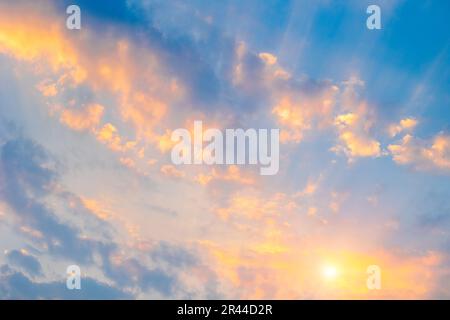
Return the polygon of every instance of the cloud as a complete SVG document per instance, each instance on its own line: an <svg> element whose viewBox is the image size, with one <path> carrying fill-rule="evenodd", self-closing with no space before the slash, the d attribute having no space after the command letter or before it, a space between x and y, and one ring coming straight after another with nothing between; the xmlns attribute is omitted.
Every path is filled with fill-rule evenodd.
<svg viewBox="0 0 450 320"><path fill-rule="evenodd" d="M103 220L106 220L112 217L112 213L100 203L94 199L82 198L80 199L82 203L86 208L90 212L91 212L97 217Z"/></svg>
<svg viewBox="0 0 450 320"><path fill-rule="evenodd" d="M122 137L120 136L116 127L110 123L106 123L103 127L96 132L96 136L97 140L104 144L106 144L111 150L119 152L120 151L122 152L130 148L134 147L135 142L127 142L123 141Z"/></svg>
<svg viewBox="0 0 450 320"><path fill-rule="evenodd" d="M320 177L315 180L309 178L306 185L303 190L300 191L295 194L295 197L299 197L310 196L314 195L316 193L323 176L318 176Z"/></svg>
<svg viewBox="0 0 450 320"><path fill-rule="evenodd" d="M407 133L398 143L389 145L388 148L395 162L402 165L410 165L419 170L436 170L446 172L450 172L450 136L443 133L439 133L430 140L421 140Z"/></svg>
<svg viewBox="0 0 450 320"><path fill-rule="evenodd" d="M182 247L173 245L167 242L160 242L156 247L152 248L150 255L153 260L159 262L163 262L167 263L171 266L176 267L190 267L196 265L198 262L198 258L186 249Z"/></svg>
<svg viewBox="0 0 450 320"><path fill-rule="evenodd" d="M24 2L20 2L16 5L6 4L1 5L2 11L0 39L0 52L13 56L17 59L24 61L38 61L43 58L49 63L49 67L54 71L61 69L66 69L68 76L77 83L83 81L86 77L86 70L78 64L79 60L76 52L69 39L62 37L61 28L56 24L64 19L58 18L52 23L45 20L48 15L44 12L55 12L49 2L43 2L39 8L34 8L33 15L31 12L32 8ZM23 18L23 14L27 14L26 23L19 23Z"/></svg>
<svg viewBox="0 0 450 320"><path fill-rule="evenodd" d="M229 165L225 171L221 171L214 168L208 173L200 173L195 177L195 181L202 185L208 185L214 182L218 183L229 182L236 183L242 185L254 185L257 179L249 173L247 173L240 169L239 166L233 165Z"/></svg>
<svg viewBox="0 0 450 320"><path fill-rule="evenodd" d="M336 153L342 153L346 155L350 162L359 157L379 157L382 153L380 142L373 138L370 131L374 127L375 117L373 113L373 109L370 109L366 101L362 100L359 96L359 91L364 85L363 81L356 77L352 77L347 81L342 82L344 88L340 100L340 114L335 117L334 124L338 132L339 143L330 149Z"/></svg>
<svg viewBox="0 0 450 320"><path fill-rule="evenodd" d="M316 80L306 75L296 76L292 75L278 62L278 58L273 54L266 52L256 54L249 49L246 43L241 41L235 44L233 65L230 78L233 85L233 93L246 103L245 110L257 110L264 113L263 117L271 117L280 128L280 142L285 143L298 143L302 141L306 133L316 133L316 131L330 126L339 91L339 87L329 80Z"/></svg>
<svg viewBox="0 0 450 320"><path fill-rule="evenodd" d="M160 172L162 173L166 176L176 178L183 178L185 175L186 174L182 171L177 169L175 166L171 165L163 165L162 167L161 165Z"/></svg>
<svg viewBox="0 0 450 320"><path fill-rule="evenodd" d="M399 123L397 124L393 124L388 127L388 131L391 137L394 137L401 133L405 131L411 131L417 126L418 122L419 121L415 119L410 117L410 118L401 119Z"/></svg>
<svg viewBox="0 0 450 320"><path fill-rule="evenodd" d="M104 244L100 241L80 238L76 227L70 226L61 222L49 206L45 204L43 200L48 193L57 192L57 182L58 174L56 170L56 164L44 149L29 140L19 138L5 143L0 150L0 174L1 178L0 196L12 209L20 226L33 231L23 234L32 238L35 244L41 246L52 253L57 255L75 258L77 261L84 262L92 260L94 252L103 248ZM45 235L45 237L40 237L36 235Z"/></svg>
<svg viewBox="0 0 450 320"><path fill-rule="evenodd" d="M48 97L52 97L57 95L58 94L58 90L56 84L52 83L47 83L45 80L37 85L37 89L41 92L43 96Z"/></svg>
<svg viewBox="0 0 450 320"><path fill-rule="evenodd" d="M148 143L157 143L156 129L167 112L169 104L180 96L183 85L164 68L164 64L156 50L137 44L123 36L118 29L113 33L101 35L89 28L84 28L76 35L67 31L63 22L64 15L59 15L48 1L43 5L47 10L35 10L33 5L22 2L16 6L10 6L1 13L9 12L1 17L0 52L17 60L29 62L32 67L30 71L42 79L38 86L44 97L53 99L48 103L63 106L58 108L53 108L52 112L59 111L62 123L75 130L90 130L95 133L98 125L107 125L100 122L104 112L111 116L113 113L115 121L132 124L138 138ZM71 93L75 97L71 104L78 105L81 98L74 93L82 86L89 88L93 93L94 100L106 92L114 99L107 111L96 101L83 108L66 108L63 98ZM142 63L136 57L147 57ZM22 18L23 14L27 15L26 24ZM161 41L155 32L155 40Z"/></svg>
<svg viewBox="0 0 450 320"><path fill-rule="evenodd" d="M338 87L327 81L316 81L307 78L305 79L296 79L291 81L287 81L285 89L281 89L276 95L275 104L272 111L281 127L281 131L280 136L281 142L298 142L302 141L305 133L314 129L319 129L330 124L336 96L339 90Z"/></svg>
<svg viewBox="0 0 450 320"><path fill-rule="evenodd" d="M33 276L38 276L42 274L42 268L39 262L34 256L30 255L27 251L23 249L24 250L14 250L6 252L6 257L10 264L12 264L22 269L30 275Z"/></svg>
<svg viewBox="0 0 450 320"><path fill-rule="evenodd" d="M122 288L129 288L127 289L139 288L144 291L150 290L154 290L164 296L171 296L174 292L177 282L176 277L169 274L159 268L150 269L134 258L118 259L112 255L103 260L104 265L103 270L105 274Z"/></svg>
<svg viewBox="0 0 450 320"><path fill-rule="evenodd" d="M177 279L178 269L194 265L194 258L180 247L171 247L169 243L165 243L148 252L153 261L153 267L133 257L123 256L122 244L116 243L107 231L111 226L104 220L105 210L95 201L83 199L60 188L57 167L52 158L43 148L29 140L18 138L6 142L1 148L0 165L0 198L9 206L16 225L20 225L20 233L31 241L33 248L37 248L43 258L49 256L60 261L72 261L84 267L95 266L114 284L134 292L133 296L155 292L161 296L172 296L176 290L183 294L183 289ZM43 283L34 283L20 273L12 272L0 276L0 292L7 297L24 298L96 298L117 299L131 296L90 278L83 280L85 291L72 295L66 294L57 282ZM39 260L25 252L14 250L7 253L8 261L33 276L44 275ZM64 210L54 211L46 201L49 196L55 201L60 201L66 205ZM62 212L74 212L69 219ZM76 227L83 224L83 221L89 222L83 229ZM162 268L170 268L170 272Z"/></svg>
<svg viewBox="0 0 450 320"><path fill-rule="evenodd" d="M344 114L337 117L335 123L339 131L339 139L343 144L332 149L337 152L343 152L351 159L357 157L375 157L380 156L381 152L380 143L377 141L368 137L364 130L359 129L363 125L364 121L359 119L359 115L352 113Z"/></svg>
<svg viewBox="0 0 450 320"><path fill-rule="evenodd" d="M104 107L98 104L91 104L83 110L74 110L66 109L61 112L60 121L67 126L72 129L79 131L94 128L99 124L104 111Z"/></svg>
<svg viewBox="0 0 450 320"><path fill-rule="evenodd" d="M91 278L82 278L82 290L67 290L65 281L39 282L34 282L29 278L23 274L13 270L4 264L0 269L0 299L24 299L28 300L47 299L81 300L88 299L129 299L133 297L130 294Z"/></svg>
<svg viewBox="0 0 450 320"><path fill-rule="evenodd" d="M403 170L388 173L387 161L370 161L370 166L347 166L328 152L329 148L352 161L365 157L379 157L386 154L377 135L394 137L410 134L418 122L411 116L394 123L381 122L376 115L384 107L370 103L378 98L377 78L359 69L370 84L355 76L341 83L341 66L348 67L327 51L316 58L291 50L291 33L298 29L294 14L285 25L279 18L288 18L275 12L266 33L276 32L281 38L256 33L269 20L259 21L273 5L250 3L248 12L260 12L244 22L253 31L246 36L240 23L233 25L224 17L235 16L240 6L215 2L117 1L105 7L93 1L82 1L83 30L71 32L65 29L65 3L43 0L39 5L25 0L0 4L0 64L10 70L4 77L5 114L36 136L40 144L15 133L10 125L0 121L0 200L2 227L7 229L5 247L12 233L14 248L29 247L32 254L12 249L0 277L0 297L58 298L90 297L106 298L316 298L429 297L430 289L442 280L448 262L440 252L427 253L440 238L433 234L427 243L408 245L416 254L401 253L409 237L408 220L400 215L411 207L398 208L402 198L414 197L424 189L404 189L404 181L419 178ZM209 167L198 166L178 168L170 165L167 152L171 149L170 131L190 123L197 118L218 128L242 127L281 128L283 173L264 180L247 166ZM447 168L448 138L424 140L413 137L389 145L394 161L420 168ZM85 278L88 291L67 293L63 281L54 281L60 265L79 263L91 275ZM367 264L376 262L386 271L386 290L377 295L368 294L365 285ZM345 276L331 286L316 272L332 259ZM369 187L379 182L389 184L391 198L368 192ZM439 211L419 223L423 225L446 221ZM358 67L358 52L343 51L354 69ZM9 102L9 92L17 86L17 99L18 107ZM316 35L300 41L313 50ZM382 245L395 233L398 247ZM319 4L310 6L322 13L334 11ZM420 187L434 186L441 181L428 179ZM170 208L157 205L174 198Z"/></svg>
<svg viewBox="0 0 450 320"><path fill-rule="evenodd" d="M258 55L266 64L270 65L274 65L277 61L277 57L272 54L268 53L261 53Z"/></svg>

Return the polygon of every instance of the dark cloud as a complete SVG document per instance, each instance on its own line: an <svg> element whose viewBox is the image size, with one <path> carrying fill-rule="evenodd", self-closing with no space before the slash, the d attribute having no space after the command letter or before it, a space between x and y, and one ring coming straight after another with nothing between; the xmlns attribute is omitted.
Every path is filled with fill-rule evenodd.
<svg viewBox="0 0 450 320"><path fill-rule="evenodd" d="M119 289L97 281L91 278L82 278L81 290L71 290L67 289L65 281L43 282L34 282L22 273L13 270L7 266L2 266L0 269L0 299L63 299L67 300L74 299L132 299L131 295Z"/></svg>
<svg viewBox="0 0 450 320"><path fill-rule="evenodd" d="M40 146L27 139L18 138L9 140L2 146L0 158L1 162L1 172L4 179L4 185L2 185L2 192L9 202L15 206L19 206L19 203L28 198L41 196L46 194L52 187L57 177L55 168L56 164Z"/></svg>
<svg viewBox="0 0 450 320"><path fill-rule="evenodd" d="M127 259L119 264L112 264L110 261L110 256L103 260L103 270L108 277L116 282L118 286L125 288L139 288L143 291L154 290L163 295L170 296L174 291L177 281L176 277L168 274L160 268L150 269L134 258Z"/></svg>
<svg viewBox="0 0 450 320"><path fill-rule="evenodd" d="M32 240L34 245L45 249L42 253L48 253L55 257L65 258L79 265L85 265L94 264L94 256L100 256L102 261L101 269L113 282L122 287L132 289L138 288L142 291L154 290L164 295L170 295L173 291L177 281L176 276L170 275L158 267L150 268L133 258L126 260L119 264L111 263L112 257L117 251L118 245L109 238L110 225L106 222L101 223L81 202L76 195L58 189L59 175L56 162L42 147L27 139L19 138L5 142L0 151L0 196L11 208L20 226L25 227L29 230L37 231L40 235L25 233ZM70 204L71 220L94 219L93 233L103 234L104 241L80 237L81 231L73 225L59 218L62 213L57 213L45 203L48 195ZM41 292L54 289L55 293L50 293L45 297L61 296L56 283L44 284L34 284L21 274L15 273L3 279L3 287L12 288L13 285L30 288L30 297L40 297ZM22 254L18 251L11 251L8 257L10 262L22 268L31 275L41 274L40 264L36 258ZM181 267L189 260L187 254L182 254L178 259L173 256L178 253L182 253L181 249L170 250L165 257L161 250L170 246L166 245L155 254L156 260L167 260ZM92 280L87 279L87 284L91 286L93 291L98 290L99 298L108 293L100 291L104 288ZM17 292L13 290L10 295L15 296ZM18 291L17 296L23 293Z"/></svg>
<svg viewBox="0 0 450 320"><path fill-rule="evenodd" d="M70 258L82 263L92 262L93 256L96 250L104 250L112 245L104 242L79 237L80 232L76 227L63 223L53 211L45 202L45 197L49 194L58 195L55 191L59 176L56 163L46 152L42 147L27 139L19 138L6 142L0 150L0 177L2 177L0 184L0 196L12 209L21 226L45 235L44 237L30 235L35 243L47 248L50 253L64 257Z"/></svg>
<svg viewBox="0 0 450 320"><path fill-rule="evenodd" d="M151 258L156 262L164 262L174 267L188 267L193 266L197 264L197 257L195 256L189 251L182 247L178 246L172 245L166 242L161 242L154 248L153 248L150 254Z"/></svg>
<svg viewBox="0 0 450 320"><path fill-rule="evenodd" d="M53 258L62 259L83 266L92 265L101 257L100 269L106 277L122 288L145 291L153 290L163 295L172 295L178 287L177 268L188 268L196 265L196 258L185 249L162 242L147 257L153 264L151 268L133 257L119 263L112 263L112 258L119 250L119 245L112 240L112 227L106 222L98 220L83 204L78 196L65 190L61 183L61 165L42 147L31 140L7 134L8 129L0 122L0 198L11 210L17 232L26 237L39 252L38 257L49 255ZM73 2L82 6L83 28L90 28L99 39L102 32L117 35L118 40L121 34L126 33L142 45L147 45L163 62L165 70L177 76L188 88L192 106L213 110L224 104L249 105L253 96L261 99L261 91L256 91L244 97L234 91L229 72L232 68L236 45L232 39L228 39L212 28L206 38L199 41L189 33L179 35L169 34L154 22L148 11L145 18L136 14L137 4L132 8L125 1L92 3L88 1ZM2 277L2 290L9 288L14 297L14 292L7 283L29 288L31 297L41 297L36 290L54 290L55 283L35 284L24 275L16 272ZM41 274L42 270L38 259L33 256L25 257L18 251L10 254L9 263L20 268L30 276ZM257 75L261 66L257 56L248 56L249 74ZM80 87L73 92L86 98L82 102L88 102L93 98L88 88ZM120 24L111 23L109 30L94 30L97 23L106 19ZM154 210L173 215L177 213L154 206ZM138 79L133 85L143 90L142 85ZM139 21L142 27L136 29L134 23ZM63 10L66 2L56 7ZM85 50L102 50L96 47ZM64 204L58 207L55 203Z"/></svg>
<svg viewBox="0 0 450 320"><path fill-rule="evenodd" d="M32 276L38 276L42 274L42 268L40 262L34 256L30 255L18 250L14 250L7 252L6 257L10 264L14 265L19 267Z"/></svg>
<svg viewBox="0 0 450 320"><path fill-rule="evenodd" d="M194 108L200 109L207 114L213 114L216 110L227 109L233 109L238 116L244 116L261 108L265 109L272 106L274 93L286 90L292 90L300 94L313 96L330 87L331 83L327 81L320 81L304 76L298 77L294 76L289 79L278 79L270 83L266 81L266 65L259 56L260 52L249 43L240 42L246 38L228 31L231 26L223 24L223 20L228 10L239 10L242 4L224 3L206 3L202 1L193 1L188 5L183 1L161 1L130 1L132 7L147 14L149 23L140 25L144 36L140 43L150 47L164 63L166 69L180 79L184 85L189 87L190 103ZM238 66L242 77L240 84L235 83L235 73ZM237 54L241 45L245 47L240 58ZM252 4L259 8L260 2ZM169 14L173 19L166 19Z"/></svg>
<svg viewBox="0 0 450 320"><path fill-rule="evenodd" d="M15 125L11 122L0 117L0 145L2 145L5 141L9 140L11 136L17 135L18 131L18 130Z"/></svg>

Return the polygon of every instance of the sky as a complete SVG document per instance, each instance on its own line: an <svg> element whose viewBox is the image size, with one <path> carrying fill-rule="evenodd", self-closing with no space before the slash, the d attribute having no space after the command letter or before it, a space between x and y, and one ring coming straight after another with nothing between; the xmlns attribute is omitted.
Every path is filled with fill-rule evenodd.
<svg viewBox="0 0 450 320"><path fill-rule="evenodd" d="M448 21L450 2L434 0L264 1L137 0L97 1L0 1L0 299L450 299L450 29ZM280 128L280 166L277 175L262 176L253 165L174 165L171 160L171 132L178 128L192 129L194 121L201 120L205 128ZM66 8L73 3L81 8L81 30L66 28ZM66 288L66 268L72 264L81 268L81 291ZM381 30L368 30L366 8L373 3L381 7ZM381 273L381 289L369 290L367 267L376 265Z"/></svg>

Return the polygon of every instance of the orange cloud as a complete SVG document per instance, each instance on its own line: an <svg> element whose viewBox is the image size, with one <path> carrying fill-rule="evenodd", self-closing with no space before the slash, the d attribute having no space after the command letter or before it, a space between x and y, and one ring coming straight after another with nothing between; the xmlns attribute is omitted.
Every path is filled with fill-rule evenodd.
<svg viewBox="0 0 450 320"><path fill-rule="evenodd" d="M277 193L268 198L261 198L258 194L250 193L237 193L232 196L229 201L229 205L227 207L217 208L216 212L221 218L228 219L234 217L243 217L247 219L256 220L268 218L273 218L281 216L283 214L292 213L295 208L296 210L296 205L294 201L284 193Z"/></svg>
<svg viewBox="0 0 450 320"><path fill-rule="evenodd" d="M398 144L392 144L388 146L388 149L392 155L393 159L396 163L405 165L408 164L412 165L418 169L423 170L438 169L436 170L450 171L450 135L439 134L432 138L431 141L425 141L414 138L412 135L406 134Z"/></svg>
<svg viewBox="0 0 450 320"><path fill-rule="evenodd" d="M96 136L97 140L107 145L111 150L118 151L124 151L134 146L136 144L133 142L123 142L115 126L110 123L106 123L100 130L96 131Z"/></svg>
<svg viewBox="0 0 450 320"><path fill-rule="evenodd" d="M381 151L379 142L375 140L368 138L364 136L358 136L355 132L349 131L345 131L340 134L340 140L344 143L345 147L344 151L351 157L375 157L379 156Z"/></svg>
<svg viewBox="0 0 450 320"><path fill-rule="evenodd" d="M303 138L305 132L315 127L319 128L329 124L335 101L335 95L339 89L335 86L327 86L317 95L311 96L295 94L294 92L287 92L279 97L276 104L273 108L272 111L281 127L280 140L283 143L292 142L299 143Z"/></svg>
<svg viewBox="0 0 450 320"><path fill-rule="evenodd" d="M57 95L58 94L58 90L56 84L54 83L41 82L41 83L37 85L37 88L42 94L43 95L47 97L52 97Z"/></svg>
<svg viewBox="0 0 450 320"><path fill-rule="evenodd" d="M0 7L1 16L0 21L0 52L15 57L16 59L34 62L46 61L54 72L64 69L75 82L79 83L86 78L86 71L79 63L78 55L68 37L63 37L62 32L63 20L60 18L50 18L45 12L54 12L49 3L42 2L42 10L38 10L25 6L10 6L3 3Z"/></svg>
<svg viewBox="0 0 450 320"><path fill-rule="evenodd" d="M160 167L160 172L167 176L177 178L181 178L185 176L185 173L177 169L175 166L171 165L164 165Z"/></svg>
<svg viewBox="0 0 450 320"><path fill-rule="evenodd" d="M331 149L333 151L337 153L345 153L351 162L356 157L377 157L381 155L381 150L380 143L376 140L370 137L369 132L371 126L371 122L368 118L366 105L362 103L356 111L340 115L335 118L335 126L337 127L339 135L339 139L341 143Z"/></svg>
<svg viewBox="0 0 450 320"><path fill-rule="evenodd" d="M304 189L296 193L294 196L295 197L311 196L311 195L315 194L322 179L322 176L321 176L316 180L312 180L314 179L309 178L306 185Z"/></svg>
<svg viewBox="0 0 450 320"><path fill-rule="evenodd" d="M202 185L207 185L213 181L218 181L233 182L244 185L253 185L255 182L255 178L250 176L249 174L244 174L238 166L234 165L230 165L227 170L223 173L213 168L210 173L206 174L201 173L195 177L195 181L196 181Z"/></svg>
<svg viewBox="0 0 450 320"><path fill-rule="evenodd" d="M277 57L272 54L268 53L260 53L259 55L260 59L264 61L264 63L268 64L269 65L274 65L277 61Z"/></svg>
<svg viewBox="0 0 450 320"><path fill-rule="evenodd" d="M86 85L96 93L107 93L116 99L105 112L121 118L113 120L131 123L138 140L158 146L159 141L157 131L167 113L168 106L186 93L183 83L166 73L163 65L151 48L140 47L123 38L115 38L113 32L100 38L87 27L75 33L65 29L65 16L56 11L51 2L43 2L38 10L35 5L23 3L13 6L0 4L0 52L17 60L29 62L34 73L44 79L37 86L44 97L57 98L59 92L68 91L80 84ZM59 109L61 122L75 130L84 130L89 129L97 135L96 127L99 123L101 113L98 107L90 107L85 113ZM109 143L113 150L119 150L117 142ZM135 57L145 57L144 61ZM103 143L106 139L99 138Z"/></svg>
<svg viewBox="0 0 450 320"><path fill-rule="evenodd" d="M382 155L380 143L372 137L371 131L374 126L375 120L373 109L369 108L368 104L359 97L359 89L364 87L364 82L353 75L350 79L342 83L342 92L340 96L340 101L341 107L338 114L334 119L334 124L337 130L338 134L339 143L330 149L332 152L345 154L350 162L354 161L357 157L377 157Z"/></svg>
<svg viewBox="0 0 450 320"><path fill-rule="evenodd" d="M390 136L393 137L404 131L410 131L417 126L418 122L416 119L412 118L407 118L400 120L399 124L393 124L389 126L388 131Z"/></svg>
<svg viewBox="0 0 450 320"><path fill-rule="evenodd" d="M99 218L103 220L105 220L111 217L112 216L111 212L107 209L100 203L97 201L93 199L86 198L82 198L81 200L84 206L92 213Z"/></svg>
<svg viewBox="0 0 450 320"><path fill-rule="evenodd" d="M60 121L67 126L72 129L79 131L95 128L100 122L102 115L103 115L104 107L98 104L92 104L81 110L77 110L67 109L63 110L60 117Z"/></svg>

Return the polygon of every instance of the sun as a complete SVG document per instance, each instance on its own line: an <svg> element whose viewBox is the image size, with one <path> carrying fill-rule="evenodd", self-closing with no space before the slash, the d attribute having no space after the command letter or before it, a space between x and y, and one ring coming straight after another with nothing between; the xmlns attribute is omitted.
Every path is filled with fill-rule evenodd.
<svg viewBox="0 0 450 320"><path fill-rule="evenodd" d="M330 280L335 279L338 275L338 271L336 267L331 265L326 265L328 266L324 266L322 270L322 273L325 278Z"/></svg>

